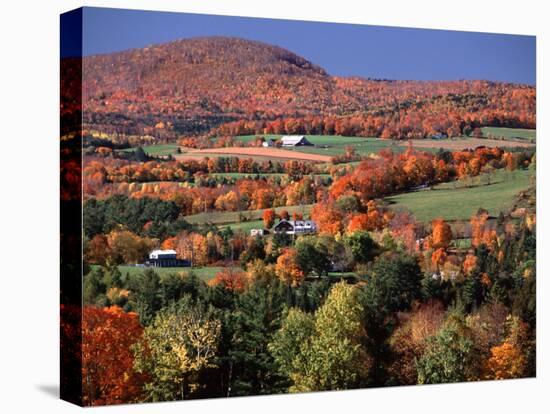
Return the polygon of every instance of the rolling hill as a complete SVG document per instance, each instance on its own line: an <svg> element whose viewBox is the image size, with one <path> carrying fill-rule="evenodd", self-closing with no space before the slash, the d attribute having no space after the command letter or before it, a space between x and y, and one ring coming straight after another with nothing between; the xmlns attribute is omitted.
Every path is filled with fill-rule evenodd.
<svg viewBox="0 0 550 414"><path fill-rule="evenodd" d="M445 113L465 120L468 113L474 113L487 126L508 126L532 128L534 123L535 88L530 86L482 81L399 81L333 77L319 66L283 48L245 39L221 37L206 37L179 40L143 48L108 54L85 57L82 62L82 91L84 124L107 132L175 138L180 135L204 133L217 126L234 121L258 122L277 119L323 116L348 117L369 115L390 117L393 122L403 122L406 115L409 123L422 123L417 113ZM368 127L376 129L377 120L373 120ZM62 61L62 69L71 63ZM479 113L483 110L491 110L489 114Z"/></svg>

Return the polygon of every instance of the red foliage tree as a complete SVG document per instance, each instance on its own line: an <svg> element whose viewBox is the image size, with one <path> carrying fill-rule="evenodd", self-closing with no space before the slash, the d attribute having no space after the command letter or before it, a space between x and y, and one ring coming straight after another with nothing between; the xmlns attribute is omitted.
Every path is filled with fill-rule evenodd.
<svg viewBox="0 0 550 414"><path fill-rule="evenodd" d="M134 359L131 347L141 338L143 331L136 313L126 313L121 308L115 306L103 309L91 307L84 307L82 321L82 351L83 401L85 405L107 405L134 402L139 400L144 376L136 373L133 369L133 363Z"/></svg>
<svg viewBox="0 0 550 414"><path fill-rule="evenodd" d="M242 271L238 271L231 268L226 268L216 273L214 278L209 281L209 286L215 286L220 285L226 289L232 291L237 292L241 292L245 289L247 281L247 277L246 273Z"/></svg>
<svg viewBox="0 0 550 414"><path fill-rule="evenodd" d="M272 209L269 209L264 211L262 217L264 224L265 229L270 229L274 224L276 216L276 212Z"/></svg>

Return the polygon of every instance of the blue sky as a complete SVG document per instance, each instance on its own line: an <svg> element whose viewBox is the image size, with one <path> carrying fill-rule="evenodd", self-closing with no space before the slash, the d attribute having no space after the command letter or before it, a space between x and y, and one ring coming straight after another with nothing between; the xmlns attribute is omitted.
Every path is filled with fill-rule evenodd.
<svg viewBox="0 0 550 414"><path fill-rule="evenodd" d="M107 53L185 38L204 36L232 36L261 41L283 47L319 65L332 75L395 79L435 80L476 79L536 84L536 42L534 36L528 36L374 26L206 15L99 8L84 8L83 55ZM62 43L62 56L71 56L80 53L70 42Z"/></svg>

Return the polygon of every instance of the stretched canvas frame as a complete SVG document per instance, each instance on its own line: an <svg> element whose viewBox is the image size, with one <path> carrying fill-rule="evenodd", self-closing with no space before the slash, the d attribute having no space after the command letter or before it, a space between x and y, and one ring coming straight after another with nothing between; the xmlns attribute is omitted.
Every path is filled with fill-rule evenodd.
<svg viewBox="0 0 550 414"><path fill-rule="evenodd" d="M536 375L536 168L535 37L471 33L481 40L472 49L498 38L494 48L527 57L514 74L479 65L492 78L399 80L373 79L353 73L334 75L291 50L246 38L220 37L222 30L212 25L212 37L173 37L150 46L141 40L122 49L96 45L89 36L103 23L97 16L139 16L142 22L159 17L172 26L178 21L254 22L268 33L271 27L307 27L328 35L337 26L354 33L367 26L107 9L81 8L61 15L60 108L61 243L60 296L61 336L61 399L83 406L407 385L532 377ZM437 42L456 42L461 32L369 27L387 34L430 36Z"/></svg>

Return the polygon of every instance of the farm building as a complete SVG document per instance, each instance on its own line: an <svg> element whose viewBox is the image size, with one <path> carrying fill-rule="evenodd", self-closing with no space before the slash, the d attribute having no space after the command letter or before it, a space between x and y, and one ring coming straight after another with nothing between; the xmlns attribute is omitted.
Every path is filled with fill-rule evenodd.
<svg viewBox="0 0 550 414"><path fill-rule="evenodd" d="M278 222L273 228L273 233L283 233L292 235L299 234L309 234L317 232L317 228L316 223L310 220L287 220L283 219Z"/></svg>
<svg viewBox="0 0 550 414"><path fill-rule="evenodd" d="M258 236L262 236L270 234L270 231L266 229L251 229L250 231L250 235L253 237Z"/></svg>
<svg viewBox="0 0 550 414"><path fill-rule="evenodd" d="M282 146L285 147L308 146L312 146L313 144L309 141L308 141L306 137L302 135L298 135L294 136L284 136L281 138Z"/></svg>
<svg viewBox="0 0 550 414"><path fill-rule="evenodd" d="M163 250L157 249L150 252L149 259L146 263L147 265L155 267L187 267L192 266L190 262L186 260L182 260L178 259L176 251L172 250Z"/></svg>

